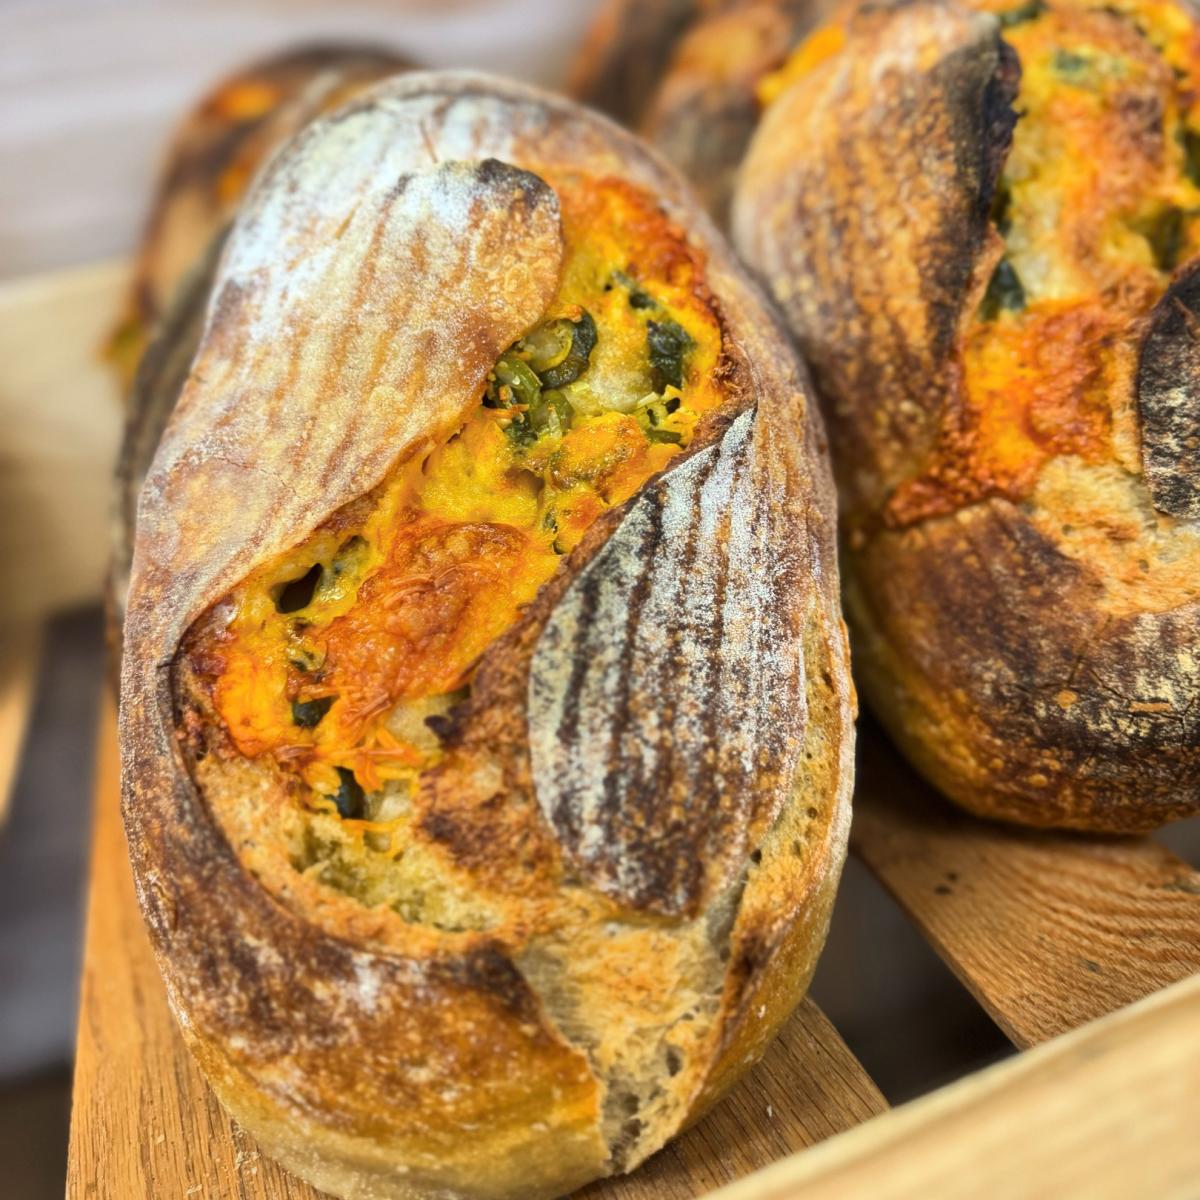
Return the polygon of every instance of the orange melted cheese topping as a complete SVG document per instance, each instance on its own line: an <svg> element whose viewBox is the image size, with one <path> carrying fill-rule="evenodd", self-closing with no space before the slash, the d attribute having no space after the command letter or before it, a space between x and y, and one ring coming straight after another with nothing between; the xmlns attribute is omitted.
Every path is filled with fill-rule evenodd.
<svg viewBox="0 0 1200 1200"><path fill-rule="evenodd" d="M238 751L248 757L269 755L311 788L308 802L327 809L350 782L369 794L390 780L409 780L437 758L437 743L423 717L448 707L489 645L513 624L596 517L630 497L689 443L701 418L720 406L721 326L703 280L703 261L648 196L619 180L549 177L560 198L566 250L562 278L542 327L579 330L587 314L596 332L584 370L563 388L544 391L560 410L536 431L530 427L533 406L500 382L501 366L513 357L538 362L521 341L499 362L481 402L447 441L417 448L375 492L336 514L303 543L253 573L216 610L222 616L201 626L188 653ZM664 373L678 369L678 383L663 383Z"/></svg>

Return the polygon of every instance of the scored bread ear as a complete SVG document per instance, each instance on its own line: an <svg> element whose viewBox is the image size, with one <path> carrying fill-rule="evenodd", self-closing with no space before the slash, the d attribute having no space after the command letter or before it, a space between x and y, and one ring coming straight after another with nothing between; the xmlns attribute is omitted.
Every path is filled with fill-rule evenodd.
<svg viewBox="0 0 1200 1200"><path fill-rule="evenodd" d="M752 848L780 812L791 785L807 716L804 692L803 609L795 600L812 568L809 545L787 535L792 516L769 476L790 466L779 445L769 445L754 409L740 415L720 440L692 456L643 490L608 541L573 581L548 618L530 668L529 730L533 777L544 814L584 880L625 906L671 917L693 917L735 879Z"/></svg>
<svg viewBox="0 0 1200 1200"><path fill-rule="evenodd" d="M129 406L115 473L116 494L110 529L110 553L106 591L106 629L113 686L119 689L122 634L134 547L138 497L161 439L189 374L204 329L205 315L227 229L219 231L190 273L181 281L159 326L157 335L140 359L130 391Z"/></svg>
<svg viewBox="0 0 1200 1200"><path fill-rule="evenodd" d="M275 161L234 227L215 283L205 336L142 493L130 601L131 616L143 596L170 594L170 626L157 629L158 653L171 653L188 624L263 559L298 542L334 510L370 490L413 440L446 429L478 397L496 357L543 315L557 285L563 249L557 195L535 175L495 160L439 163L416 170L388 170L388 159L404 161L390 122L366 108L311 128ZM137 613L141 638L158 622L144 610Z"/></svg>

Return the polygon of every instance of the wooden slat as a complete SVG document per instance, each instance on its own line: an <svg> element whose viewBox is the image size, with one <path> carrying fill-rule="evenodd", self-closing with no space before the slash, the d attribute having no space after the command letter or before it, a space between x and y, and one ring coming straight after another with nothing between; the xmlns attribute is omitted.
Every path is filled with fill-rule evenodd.
<svg viewBox="0 0 1200 1200"><path fill-rule="evenodd" d="M175 1031L137 909L119 819L115 736L111 710L103 721L75 1081L67 1195L72 1200L156 1200L167 1196L190 1200L314 1200L315 1193L260 1155L252 1139L235 1128L212 1098ZM706 1119L627 1179L605 1181L584 1191L589 1200L671 1200L693 1197L872 1116L887 1107L882 1097L819 1009L805 1002L757 1069Z"/></svg>
<svg viewBox="0 0 1200 1200"><path fill-rule="evenodd" d="M4 822L11 800L30 712L34 701L42 635L41 624L30 623L0 629L0 825Z"/></svg>
<svg viewBox="0 0 1200 1200"><path fill-rule="evenodd" d="M1196 1137L1200 1101L1200 977L1194 977L1136 1005L902 1107L847 1134L710 1196L709 1200L972 1200L982 1197L1043 1197L1058 1200L1127 1200L1132 1197L1192 1200L1200 1193L1200 1138Z"/></svg>
<svg viewBox="0 0 1200 1200"><path fill-rule="evenodd" d="M851 846L911 916L923 934L1016 1045L1031 1046L1126 1005L1200 970L1200 875L1164 848L1147 839L1105 838L1028 831L971 818L944 802L906 765L876 726L865 723L860 735L859 778Z"/></svg>

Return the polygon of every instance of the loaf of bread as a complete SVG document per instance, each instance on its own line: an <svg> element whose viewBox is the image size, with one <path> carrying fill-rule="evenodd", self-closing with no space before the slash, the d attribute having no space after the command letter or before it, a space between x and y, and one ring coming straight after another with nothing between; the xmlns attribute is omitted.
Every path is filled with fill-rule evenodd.
<svg viewBox="0 0 1200 1200"><path fill-rule="evenodd" d="M733 220L738 248L773 290L810 365L830 423L841 497L847 606L861 686L899 744L944 792L975 812L1038 825L1136 832L1200 810L1200 94L1200 20L1183 0L1036 0L998 5L995 14L944 0L864 6L810 38L781 72L738 178Z"/></svg>
<svg viewBox="0 0 1200 1200"><path fill-rule="evenodd" d="M635 128L668 69L680 39L711 8L724 4L726 0L599 0L572 64L568 81L568 91L574 98Z"/></svg>
<svg viewBox="0 0 1200 1200"><path fill-rule="evenodd" d="M565 100L472 74L410 74L381 84L300 132L267 166L242 207L218 265L198 351L140 496L122 675L123 808L138 894L180 1029L223 1104L286 1167L341 1197L549 1197L637 1164L714 1102L760 1054L805 990L824 937L849 825L854 700L839 609L833 492L819 420L787 337L681 180L630 134Z"/></svg>

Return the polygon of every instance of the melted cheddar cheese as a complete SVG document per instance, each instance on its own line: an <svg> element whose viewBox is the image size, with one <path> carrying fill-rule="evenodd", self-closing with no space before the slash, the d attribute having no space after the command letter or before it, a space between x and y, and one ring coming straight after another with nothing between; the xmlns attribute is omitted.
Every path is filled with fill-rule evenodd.
<svg viewBox="0 0 1200 1200"><path fill-rule="evenodd" d="M560 198L566 251L558 291L543 321L500 358L477 405L449 439L416 448L374 492L337 513L300 545L252 573L200 627L189 648L190 661L237 751L250 759L270 755L295 782L305 805L380 829L372 796L389 783L408 785L439 756L438 742L425 719L460 699L480 656L519 616L599 514L626 500L688 445L703 417L720 406L721 323L703 281L703 260L649 198L621 180L547 176Z"/></svg>

